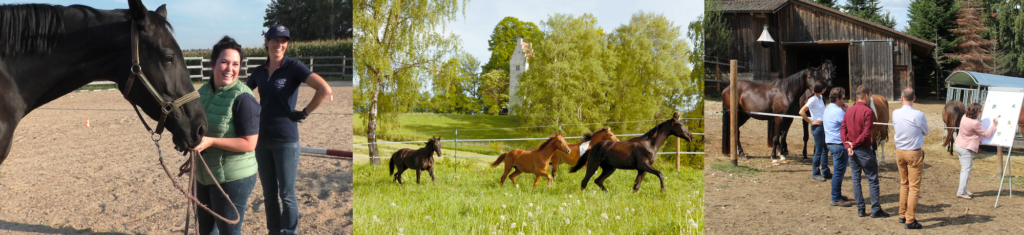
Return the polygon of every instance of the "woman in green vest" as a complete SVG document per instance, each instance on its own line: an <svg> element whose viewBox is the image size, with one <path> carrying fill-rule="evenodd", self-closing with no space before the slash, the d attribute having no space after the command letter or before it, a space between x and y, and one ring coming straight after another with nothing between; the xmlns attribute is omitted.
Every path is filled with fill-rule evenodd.
<svg viewBox="0 0 1024 235"><path fill-rule="evenodd" d="M195 196L212 210L230 220L239 218L239 223L230 225L216 219L204 210L197 210L199 234L212 234L215 230L224 235L240 234L247 203L256 181L258 168L254 151L258 139L260 107L249 88L242 82L237 81L242 59L242 47L233 39L226 36L213 47L210 61L213 73L212 79L199 89L200 98L208 120L209 130L195 149L200 151L213 177L209 174L201 163L196 164L196 179L198 183ZM217 187L218 182L234 204L229 204Z"/></svg>

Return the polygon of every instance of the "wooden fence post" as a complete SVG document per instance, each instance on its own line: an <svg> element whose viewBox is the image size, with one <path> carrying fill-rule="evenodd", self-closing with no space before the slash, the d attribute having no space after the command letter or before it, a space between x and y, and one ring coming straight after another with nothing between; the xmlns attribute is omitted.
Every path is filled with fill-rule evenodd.
<svg viewBox="0 0 1024 235"><path fill-rule="evenodd" d="M737 60L730 60L730 106L729 110L730 114L730 142L731 146L730 150L730 154L732 162L732 166L738 166L737 141L737 111L738 107L737 96L737 91L736 87L734 87L737 81Z"/></svg>
<svg viewBox="0 0 1024 235"><path fill-rule="evenodd" d="M681 150L681 139L682 138L678 137L676 139L676 145L677 149L676 154L676 169L677 171L680 170L680 166Z"/></svg>

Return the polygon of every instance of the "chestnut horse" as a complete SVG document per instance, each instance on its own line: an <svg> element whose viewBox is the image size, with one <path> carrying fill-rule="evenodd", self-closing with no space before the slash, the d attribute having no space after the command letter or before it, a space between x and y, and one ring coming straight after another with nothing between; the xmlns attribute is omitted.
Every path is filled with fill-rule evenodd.
<svg viewBox="0 0 1024 235"><path fill-rule="evenodd" d="M689 142L693 140L693 136L679 119L679 113L675 113L673 118L661 123L643 135L626 141L601 141L583 154L575 166L571 168L570 172L575 172L587 165L586 174L581 184L581 190L585 189L589 181L600 166L602 173L594 182L604 191L608 191L603 183L616 169L636 169L638 172L633 189L638 192L640 184L647 172L655 174L660 180L662 193L665 189L663 174L653 167L656 155L670 135L680 137Z"/></svg>
<svg viewBox="0 0 1024 235"><path fill-rule="evenodd" d="M412 169L416 170L416 181L418 185L420 182L421 171L426 169L429 173L433 183L437 181L434 174L434 161L432 154L436 153L437 157L441 157L440 137L433 137L427 141L426 146L417 150L413 150L408 148L401 149L395 152L389 162L390 175L394 175L393 180L399 182L397 183L402 184L401 175L407 169ZM395 172L395 167L399 168L397 174Z"/></svg>
<svg viewBox="0 0 1024 235"><path fill-rule="evenodd" d="M583 142L568 144L568 148L572 151L568 154L556 151L551 161L551 168L552 166L551 174L553 178L557 178L556 174L558 167L562 162L570 166L574 166L577 162L581 154L581 150L585 151L597 143L604 140L619 141L619 140L612 131L610 127L606 127L591 133L587 133L583 135ZM586 143L586 148L582 148L580 147Z"/></svg>
<svg viewBox="0 0 1024 235"><path fill-rule="evenodd" d="M777 150L784 156L780 159L785 162L785 155L789 154L785 137L793 120L788 118L746 113L749 111L793 115L798 115L800 98L816 81L824 79L827 85L831 87L833 68L831 60L825 60L820 67L804 69L785 78L773 80L769 83L760 83L748 81L738 81L722 91L723 103L723 115L722 128L723 132L722 145L722 154L728 154L730 150L730 134L729 129L731 121L729 117L730 99L728 95L732 89L738 89L738 111L737 126L741 126L751 118L769 121L768 140L768 147L772 147L771 159L776 159ZM739 142L737 141L738 154L743 158L747 158ZM738 131L736 139L740 140Z"/></svg>
<svg viewBox="0 0 1024 235"><path fill-rule="evenodd" d="M942 115L944 124L947 129L945 129L946 136L944 138L942 146L947 148L948 153L952 156L953 154L953 147L955 140L955 134L959 133L959 129L952 129L947 127L954 127L958 128L963 117L966 113L965 105L960 101L954 100L946 103L944 107Z"/></svg>
<svg viewBox="0 0 1024 235"><path fill-rule="evenodd" d="M567 154L571 152L566 142L561 134L557 134L550 138L536 149L531 151L516 149L509 151L499 156L490 166L495 167L505 162L505 168L501 180L502 186L507 176L514 184L518 185L515 179L520 173L531 173L536 175L534 186L536 188L542 176L546 177L548 180L547 188L551 186L552 176L546 172L555 151L561 151ZM512 169L516 169L510 176L509 173Z"/></svg>
<svg viewBox="0 0 1024 235"><path fill-rule="evenodd" d="M881 164L886 164L884 146L888 139L888 135L890 126L884 125L873 124L870 130L870 134L872 139L872 150L875 151L879 159ZM867 104L871 108L875 115L875 122L880 123L890 123L891 121L889 108L887 99L881 95L873 94L872 97L872 102ZM881 155L877 154L878 147L882 148Z"/></svg>

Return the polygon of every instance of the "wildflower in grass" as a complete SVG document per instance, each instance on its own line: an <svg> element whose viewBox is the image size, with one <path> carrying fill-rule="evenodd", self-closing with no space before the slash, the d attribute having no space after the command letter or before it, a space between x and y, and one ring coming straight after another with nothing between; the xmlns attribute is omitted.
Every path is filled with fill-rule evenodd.
<svg viewBox="0 0 1024 235"><path fill-rule="evenodd" d="M567 226L568 225L570 224L570 219L568 218L564 218L564 220Z"/></svg>
<svg viewBox="0 0 1024 235"><path fill-rule="evenodd" d="M570 194L571 195L567 195L571 198L574 197Z"/></svg>
<svg viewBox="0 0 1024 235"><path fill-rule="evenodd" d="M529 203L529 206L532 207L534 206L533 203Z"/></svg>
<svg viewBox="0 0 1024 235"><path fill-rule="evenodd" d="M397 207L396 203L393 202L392 201L391 206L396 207Z"/></svg>
<svg viewBox="0 0 1024 235"><path fill-rule="evenodd" d="M380 221L380 219L375 215L372 216L372 217L374 221L379 223Z"/></svg>
<svg viewBox="0 0 1024 235"><path fill-rule="evenodd" d="M517 224L518 223L514 223L514 221L511 225L511 228L515 228Z"/></svg>
<svg viewBox="0 0 1024 235"><path fill-rule="evenodd" d="M525 235L525 233L521 232L519 232L518 235Z"/></svg>
<svg viewBox="0 0 1024 235"><path fill-rule="evenodd" d="M501 220L505 220L505 216L503 215L501 215L500 218Z"/></svg>
<svg viewBox="0 0 1024 235"><path fill-rule="evenodd" d="M606 213L602 213L601 215L604 219L608 219L609 218L607 214Z"/></svg>
<svg viewBox="0 0 1024 235"><path fill-rule="evenodd" d="M432 217L428 215L424 217L426 218L425 219L429 220L429 219Z"/></svg>
<svg viewBox="0 0 1024 235"><path fill-rule="evenodd" d="M689 223L695 228L699 227L698 226L696 222L692 219L689 219Z"/></svg>
<svg viewBox="0 0 1024 235"><path fill-rule="evenodd" d="M528 216L531 217L533 216L532 212L528 212Z"/></svg>
<svg viewBox="0 0 1024 235"><path fill-rule="evenodd" d="M615 216L616 219L619 220L621 219L620 216Z"/></svg>
<svg viewBox="0 0 1024 235"><path fill-rule="evenodd" d="M502 208L506 208L506 205L502 205Z"/></svg>

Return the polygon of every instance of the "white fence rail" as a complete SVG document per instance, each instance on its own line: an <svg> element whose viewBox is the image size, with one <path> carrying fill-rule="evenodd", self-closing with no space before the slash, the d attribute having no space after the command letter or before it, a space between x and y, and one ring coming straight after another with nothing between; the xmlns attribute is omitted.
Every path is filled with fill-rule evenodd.
<svg viewBox="0 0 1024 235"><path fill-rule="evenodd" d="M291 57L303 63L313 72L323 76L341 76L345 79L351 79L353 75L354 67L352 62L353 58L345 56L313 56L311 57ZM212 66L209 59L201 57L184 57L187 71L189 71L190 77L193 81L200 80L204 81L209 80L212 73ZM242 61L241 69L239 77L247 79L254 69L266 62L267 57L248 57ZM106 81L97 81L87 85L96 85L115 84L114 82Z"/></svg>

